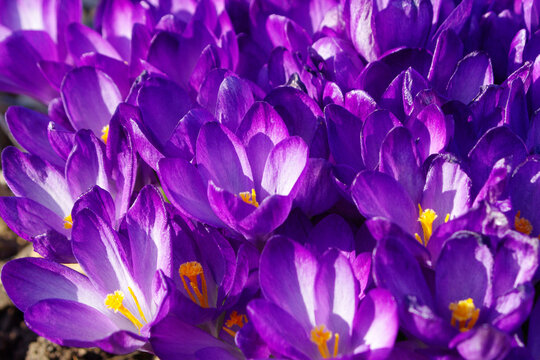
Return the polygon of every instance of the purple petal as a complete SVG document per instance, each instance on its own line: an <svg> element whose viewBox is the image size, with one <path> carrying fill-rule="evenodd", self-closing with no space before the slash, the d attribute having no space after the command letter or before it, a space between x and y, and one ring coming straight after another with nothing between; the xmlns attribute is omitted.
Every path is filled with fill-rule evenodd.
<svg viewBox="0 0 540 360"><path fill-rule="evenodd" d="M108 125L114 111L121 100L120 92L111 78L101 71L94 68L86 67L80 67L69 72L64 79L62 84L61 91L62 99L65 105L66 111L71 123L75 129L89 129L99 136L104 126Z"/></svg>
<svg viewBox="0 0 540 360"><path fill-rule="evenodd" d="M152 138L156 140L159 145L163 146L169 139L180 120L190 109L193 105L187 93L180 87L172 81L158 77L152 77L145 82L139 92L137 100L142 116L142 121L149 130Z"/></svg>
<svg viewBox="0 0 540 360"><path fill-rule="evenodd" d="M335 332L343 335L352 333L355 325L355 314L358 303L358 287L349 260L342 254L336 250L330 250L322 257L315 281L314 288L316 295L316 324L324 324Z"/></svg>
<svg viewBox="0 0 540 360"><path fill-rule="evenodd" d="M437 214L437 218L433 224L434 229L445 221L446 214L450 214L450 218L455 218L467 212L471 206L471 181L469 177L463 170L459 164L442 156L437 158L432 162L427 174L421 205L423 209L433 209Z"/></svg>
<svg viewBox="0 0 540 360"><path fill-rule="evenodd" d="M325 117L328 130L328 141L332 155L338 164L346 164L358 171L364 168L362 157L357 155L361 152L360 145L360 135L363 125L362 120L355 116L339 105L331 104L325 107Z"/></svg>
<svg viewBox="0 0 540 360"><path fill-rule="evenodd" d="M430 70L428 77L429 81L433 84L436 89L442 92L445 90L449 80L458 62L462 58L463 52L463 44L457 35L451 29L443 32L438 36L436 45Z"/></svg>
<svg viewBox="0 0 540 360"><path fill-rule="evenodd" d="M98 346L107 351L118 353L129 353L143 346L145 342L143 338L131 332L122 331L110 318L94 308L84 304L73 301L60 299L46 299L30 307L25 315L25 319L30 329L52 341L64 346L81 347L89 347Z"/></svg>
<svg viewBox="0 0 540 360"><path fill-rule="evenodd" d="M346 94L345 99L345 108L352 113L361 119L365 122L368 115L377 109L377 104L369 94L362 90L352 90Z"/></svg>
<svg viewBox="0 0 540 360"><path fill-rule="evenodd" d="M283 87L279 87L271 91L265 99L269 103L274 107L287 126L290 135L297 135L303 138L306 143L310 144L315 134L318 122L317 117L322 117L322 112L317 104L305 93L297 89L287 86Z"/></svg>
<svg viewBox="0 0 540 360"><path fill-rule="evenodd" d="M158 174L167 198L185 215L215 226L222 226L222 223L212 210L208 201L207 192L207 184L202 178L195 166L182 159L176 159L168 158L160 161L158 165Z"/></svg>
<svg viewBox="0 0 540 360"><path fill-rule="evenodd" d="M74 57L77 62L81 58L83 54L91 52L99 53L106 56L119 60L123 60L111 44L102 38L101 35L92 29L79 23L73 23L68 26L67 37L67 44L70 52Z"/></svg>
<svg viewBox="0 0 540 360"><path fill-rule="evenodd" d="M255 102L249 109L242 120L236 132L236 134L246 147L252 137L259 133L265 134L272 142L275 145L289 136L287 128L285 124L275 109L266 102Z"/></svg>
<svg viewBox="0 0 540 360"><path fill-rule="evenodd" d="M308 156L308 150L307 146L303 140L297 136L293 136L282 141L274 147L268 156L264 170L261 185L264 190L269 194L275 194L287 196L294 196L298 189L298 185L307 164Z"/></svg>
<svg viewBox="0 0 540 360"><path fill-rule="evenodd" d="M361 214L368 218L379 216L386 218L400 226L409 233L414 233L417 225L417 210L406 190L395 180L391 177L383 173L375 172L366 170L359 173L352 184L351 191L352 197Z"/></svg>
<svg viewBox="0 0 540 360"><path fill-rule="evenodd" d="M252 92L249 86L246 82L235 76L229 76L224 79L219 88L216 105L216 119L232 131L235 132L244 116L254 101Z"/></svg>
<svg viewBox="0 0 540 360"><path fill-rule="evenodd" d="M490 58L484 53L476 52L468 55L459 62L454 73L450 79L447 88L447 93L450 98L461 101L462 103L467 104L477 95L483 86L493 84L493 72Z"/></svg>
<svg viewBox="0 0 540 360"><path fill-rule="evenodd" d="M107 175L106 168L103 145L89 130L81 130L76 134L73 149L66 163L66 178L70 192L74 199L88 190L93 186L97 185L106 190L109 190L109 180Z"/></svg>
<svg viewBox="0 0 540 360"><path fill-rule="evenodd" d="M290 358L298 360L306 360L315 358L319 356L317 348L309 339L307 335L307 329L311 329L311 326L307 327L298 322L296 318L271 302L257 299L250 302L247 309L249 317L258 333L268 346L272 353L278 354Z"/></svg>
<svg viewBox="0 0 540 360"><path fill-rule="evenodd" d="M63 227L64 214L60 216L41 204L27 198L13 197L0 197L0 215L9 227L18 235L27 240L31 241L38 235L43 234L52 229L67 236L69 235L69 231Z"/></svg>
<svg viewBox="0 0 540 360"><path fill-rule="evenodd" d="M526 157L527 151L523 141L519 138L507 127L503 126L491 129L484 134L470 152L469 156L471 164L471 169L475 169L471 173L471 177L473 181L473 185L478 189L483 185L496 161L504 157L512 156L512 165L516 166L522 162Z"/></svg>
<svg viewBox="0 0 540 360"><path fill-rule="evenodd" d="M446 147L453 136L452 129L446 119L441 109L436 104L431 104L420 111L416 118L408 123L407 127L411 132L413 138L418 139L417 144L420 160L424 161L429 155L443 152Z"/></svg>
<svg viewBox="0 0 540 360"><path fill-rule="evenodd" d="M471 298L475 306L480 309L482 317L482 310L491 305L492 299L492 284L493 258L488 247L482 244L482 239L480 235L470 232L463 231L455 233L446 243L435 266L435 281L438 310L444 319L451 319L450 304Z"/></svg>
<svg viewBox="0 0 540 360"><path fill-rule="evenodd" d="M378 165L381 146L386 136L392 128L402 125L401 124L398 119L390 112L386 110L379 110L370 114L365 120L361 136L361 153L367 169L374 170Z"/></svg>
<svg viewBox="0 0 540 360"><path fill-rule="evenodd" d="M354 236L348 223L340 216L336 214L330 214L323 219L309 232L308 243L312 245L320 254L322 254L332 247L346 252L352 251L354 246Z"/></svg>
<svg viewBox="0 0 540 360"><path fill-rule="evenodd" d="M358 321L355 328L355 338L363 340L355 346L368 345L370 350L374 352L378 359L382 354L385 348L388 352L392 349L398 330L398 318L396 302L389 291L382 289L375 289L370 291L362 301L358 309L357 314Z"/></svg>
<svg viewBox="0 0 540 360"><path fill-rule="evenodd" d="M281 237L274 237L267 244L261 255L260 264L260 285L264 296L290 314L294 314L295 319L306 329L311 329L315 323L315 308L316 302L314 285L318 266L315 256L301 245Z"/></svg>
<svg viewBox="0 0 540 360"><path fill-rule="evenodd" d="M453 341L460 355L467 359L482 359L489 360L502 359L509 352L511 345L511 339L507 334L496 329L487 324L485 324L477 329L463 335L461 336L466 338L461 341Z"/></svg>
<svg viewBox="0 0 540 360"><path fill-rule="evenodd" d="M253 188L252 175L251 170L245 149L241 144L236 136L223 126L215 122L210 122L203 125L200 131L197 141L196 157L198 168L202 176L206 179L211 180L219 187L237 194L242 192L249 191Z"/></svg>
<svg viewBox="0 0 540 360"><path fill-rule="evenodd" d="M42 300L52 298L77 301L89 305L101 306L103 300L100 296L87 277L65 266L46 259L34 258L21 258L9 262L2 268L2 282L6 291L16 306L23 311L26 312L28 308Z"/></svg>
<svg viewBox="0 0 540 360"><path fill-rule="evenodd" d="M31 153L39 156L43 159L56 166L62 168L65 164L63 160L55 153L49 142L47 133L47 129L50 119L43 115L34 111L21 107L10 107L6 113L6 121L11 132L16 141L24 148Z"/></svg>
<svg viewBox="0 0 540 360"><path fill-rule="evenodd" d="M381 145L379 165L379 171L389 175L399 182L407 192L414 204L419 203L424 183L423 175L418 165L418 161L411 133L405 127L395 127L387 135Z"/></svg>
<svg viewBox="0 0 540 360"><path fill-rule="evenodd" d="M70 213L73 202L63 175L50 165L41 160L39 157L23 153L13 147L7 147L2 154L2 161L4 176L8 185L15 195L28 198L37 202L48 208L60 216L63 217Z"/></svg>

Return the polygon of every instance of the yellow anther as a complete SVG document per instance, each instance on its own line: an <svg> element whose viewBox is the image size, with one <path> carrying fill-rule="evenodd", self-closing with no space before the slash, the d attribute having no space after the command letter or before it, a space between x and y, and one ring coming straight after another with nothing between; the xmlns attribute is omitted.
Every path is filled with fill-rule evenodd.
<svg viewBox="0 0 540 360"><path fill-rule="evenodd" d="M109 125L107 125L103 127L101 131L102 133L101 138L106 145L107 143L109 132Z"/></svg>
<svg viewBox="0 0 540 360"><path fill-rule="evenodd" d="M450 213L448 213L445 218L445 223L447 223L449 221L450 217Z"/></svg>
<svg viewBox="0 0 540 360"><path fill-rule="evenodd" d="M236 335L236 331L232 330L233 326L238 326L239 328L243 328L243 327L248 321L247 316L244 314L240 314L236 311L232 311L230 315L228 320L225 322L225 326L223 326L223 330L230 334L231 336L235 337Z"/></svg>
<svg viewBox="0 0 540 360"><path fill-rule="evenodd" d="M240 196L243 201L256 207L260 206L256 199L256 194L255 189L252 189L251 192L243 192L239 193Z"/></svg>
<svg viewBox="0 0 540 360"><path fill-rule="evenodd" d="M451 325L454 326L456 325L456 320L459 324L459 331L464 332L470 330L474 326L478 319L480 310L475 307L472 297L467 299L460 301L456 303L450 303L449 308L452 312Z"/></svg>
<svg viewBox="0 0 540 360"><path fill-rule="evenodd" d="M136 326L139 331L143 326L141 322L123 305L124 294L121 290L116 290L113 294L108 294L105 300L105 304L108 309L112 309L115 313L119 312L127 318ZM137 304L138 307L138 301Z"/></svg>
<svg viewBox="0 0 540 360"><path fill-rule="evenodd" d="M423 234L423 242L420 236L416 232L415 236L416 240L425 246L427 246L428 243L433 231L433 223L437 217L437 215L435 211L431 209L422 210L421 204L418 204L419 211L419 215L418 220L422 226ZM446 216L449 218L449 215Z"/></svg>
<svg viewBox="0 0 540 360"><path fill-rule="evenodd" d="M63 225L65 229L71 229L73 226L73 222L71 214L69 215L68 215L63 219L64 223Z"/></svg>
<svg viewBox="0 0 540 360"><path fill-rule="evenodd" d="M311 332L310 340L317 345L319 351L321 355L324 359L330 358L330 353L328 347L328 342L332 337L332 332L325 329L325 325L321 325L313 328ZM338 352L339 340L339 334L335 334L334 346L333 357L337 357Z"/></svg>
<svg viewBox="0 0 540 360"><path fill-rule="evenodd" d="M516 230L517 231L526 235L530 235L533 231L533 227L529 220L520 217L520 211L517 211L517 212L515 216L514 226Z"/></svg>
<svg viewBox="0 0 540 360"><path fill-rule="evenodd" d="M190 261L182 264L179 269L179 273L183 283L185 289L192 301L197 304L204 308L209 308L208 301L207 287L203 269L201 264L196 261ZM199 274L201 279L201 284L202 292L199 288L198 279ZM190 282L191 290L190 289L184 277L188 278Z"/></svg>

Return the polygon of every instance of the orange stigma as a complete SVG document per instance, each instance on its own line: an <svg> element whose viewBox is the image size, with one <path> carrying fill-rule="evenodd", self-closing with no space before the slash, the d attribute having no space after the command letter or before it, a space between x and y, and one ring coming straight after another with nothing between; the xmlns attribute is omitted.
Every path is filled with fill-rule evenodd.
<svg viewBox="0 0 540 360"><path fill-rule="evenodd" d="M196 261L190 261L182 264L179 269L179 273L183 283L185 289L192 301L197 304L204 308L209 308L208 301L207 287L203 269L201 264ZM201 281L200 279L202 291L199 288L198 278L200 274ZM186 281L184 277L187 277L190 282L191 290Z"/></svg>
<svg viewBox="0 0 540 360"><path fill-rule="evenodd" d="M328 346L328 342L332 337L332 332L325 329L324 325L314 327L311 331L310 338L312 342L316 344L321 355L325 359L331 358L331 355ZM334 345L332 357L337 357L339 346L339 334L336 333L334 337Z"/></svg>
<svg viewBox="0 0 540 360"><path fill-rule="evenodd" d="M529 220L528 220L524 218L520 217L520 211L517 211L516 216L515 214L514 224L515 230L523 234L528 235L530 236L533 230L533 227Z"/></svg>
<svg viewBox="0 0 540 360"><path fill-rule="evenodd" d="M239 193L240 196L243 201L247 203L256 206L254 207L259 207L259 204L256 199L256 194L255 189L252 189L251 192L243 192Z"/></svg>
<svg viewBox="0 0 540 360"><path fill-rule="evenodd" d="M449 308L452 312L451 325L454 326L456 325L456 320L459 324L459 331L464 332L470 330L474 326L478 319L480 310L475 307L472 297L458 302L449 304Z"/></svg>
<svg viewBox="0 0 540 360"><path fill-rule="evenodd" d="M235 337L237 332L232 329L235 325L239 328L243 328L243 327L248 321L247 316L244 314L240 314L236 311L232 311L229 317L229 319L225 322L225 326L223 326L223 330L225 331L233 337Z"/></svg>

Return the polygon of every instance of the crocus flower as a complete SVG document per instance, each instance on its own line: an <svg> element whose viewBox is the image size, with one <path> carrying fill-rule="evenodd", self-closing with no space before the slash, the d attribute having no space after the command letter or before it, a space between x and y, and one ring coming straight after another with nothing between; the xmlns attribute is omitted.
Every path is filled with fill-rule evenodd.
<svg viewBox="0 0 540 360"><path fill-rule="evenodd" d="M215 122L210 122L203 125L197 139L195 161L193 165L181 159L164 158L158 163L158 173L167 196L177 208L187 216L209 224L222 227L226 225L247 237L262 237L267 235L285 220L289 212L307 161L307 145L299 138L278 136L279 142L274 143L262 132L253 136L246 147L226 127Z"/></svg>
<svg viewBox="0 0 540 360"><path fill-rule="evenodd" d="M117 353L128 353L140 348L146 348L150 329L157 316L169 289L165 276L172 276L170 229L163 200L157 189L145 186L141 191L136 201L127 213L125 222L126 236L117 233L102 219L90 210L82 210L76 215L72 237L73 252L85 275L46 259L26 258L14 260L5 265L2 272L2 282L7 292L19 308L24 311L27 324L35 332L61 345L84 347L98 346L107 351Z"/></svg>
<svg viewBox="0 0 540 360"><path fill-rule="evenodd" d="M483 358L495 359L504 357L510 349L512 341L510 336L526 319L532 306L533 294L531 280L537 266L538 243L516 232L510 232L500 241L501 245L496 251L489 250L478 233L463 231L456 233L446 241L439 257L431 270L423 267L398 236L388 237L379 242L374 254L374 274L377 285L390 290L398 302L401 325L406 332L434 348L430 351L449 352L467 359Z"/></svg>
<svg viewBox="0 0 540 360"><path fill-rule="evenodd" d="M268 242L261 256L260 271L260 284L264 299L253 300L248 306L248 317L261 337L275 356L296 359L350 358L360 354L369 358L384 357L392 348L398 328L396 303L387 291L379 289L373 290L359 303L359 289L348 259L336 250L330 250L319 258L301 245L282 237L275 237Z"/></svg>
<svg viewBox="0 0 540 360"><path fill-rule="evenodd" d="M112 216L114 223L124 215L127 210L134 184L135 158L129 138L124 137L119 127L113 125L110 140L106 146L88 130L81 130L74 136L73 147L68 150L65 167L59 168L43 160L39 156L22 152L14 147L6 148L2 155L4 175L10 188L16 196L0 198L0 212L3 218L21 237L34 243L35 250L43 256L63 262L74 262L69 240L73 224L72 209L79 196L97 184L115 199L115 212Z"/></svg>

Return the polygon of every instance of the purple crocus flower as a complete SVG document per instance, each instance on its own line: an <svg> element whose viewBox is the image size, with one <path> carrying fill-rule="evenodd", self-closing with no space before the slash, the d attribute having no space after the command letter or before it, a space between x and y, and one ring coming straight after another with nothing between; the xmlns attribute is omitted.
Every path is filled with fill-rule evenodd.
<svg viewBox="0 0 540 360"><path fill-rule="evenodd" d="M496 359L504 357L510 349L512 341L510 336L526 319L531 309L534 296L531 281L538 264L538 243L516 232L509 232L501 241L497 251L492 251L483 242L480 234L467 231L454 233L446 242L432 270L422 267L411 251L397 235L380 240L374 254L374 274L377 285L390 290L398 302L401 325L406 332L434 348L429 350L443 355L449 351L466 359Z"/></svg>
<svg viewBox="0 0 540 360"><path fill-rule="evenodd" d="M164 158L158 163L158 173L165 192L173 204L187 216L206 223L221 227L225 225L250 238L266 236L285 220L290 210L307 162L308 150L306 144L298 137L287 137L280 133L273 139L266 135L263 128L246 138L250 140L247 146L242 144L238 138L225 127L214 121L202 125L196 144L195 164L191 164L181 159ZM266 122L260 121L256 126L263 126Z"/></svg>
<svg viewBox="0 0 540 360"><path fill-rule="evenodd" d="M361 214L369 218L378 216L383 217L398 225L406 232L414 236L421 244L428 245L432 233L441 224L465 213L471 207L471 200L470 193L471 181L469 177L455 160L441 155L432 161L425 180L421 171L417 164L412 146L412 139L405 128L396 128L388 134L382 146L379 166L382 172L365 170L359 173L351 187L352 197Z"/></svg>
<svg viewBox="0 0 540 360"><path fill-rule="evenodd" d="M371 290L360 303L358 285L349 261L344 255L335 250L327 251L321 258L316 258L314 254L299 244L282 237L274 237L267 244L261 256L260 269L260 284L264 299L253 300L248 306L248 317L261 337L275 356L296 359L350 358L360 354L369 358L383 358L392 349L398 327L396 302L387 291L381 289Z"/></svg>
<svg viewBox="0 0 540 360"><path fill-rule="evenodd" d="M0 213L3 219L18 234L25 239L33 242L35 250L45 257L63 262L73 262L73 256L69 242L70 235L73 224L72 209L77 198L91 188L97 185L109 193L115 200L115 213L111 214L112 225L127 212L134 184L136 167L135 158L129 138L125 138L118 125L112 127L109 140L106 146L88 130L81 130L74 136L72 148L67 149L65 166L59 168L43 160L39 156L22 152L14 147L5 148L2 158L4 177L16 197L0 197Z"/></svg>
<svg viewBox="0 0 540 360"><path fill-rule="evenodd" d="M127 353L143 347L148 350L147 339L151 328L170 289L165 276L172 276L171 251L171 230L162 198L157 189L149 186L142 189L138 197L126 215L125 224L125 236L114 231L109 224L90 210L82 210L76 214L72 237L73 253L86 275L80 273L46 259L26 258L14 260L5 265L2 272L2 282L7 292L17 306L25 312L26 323L35 332L61 345L83 347L97 346L107 351L117 353ZM146 259L141 263L140 258Z"/></svg>

